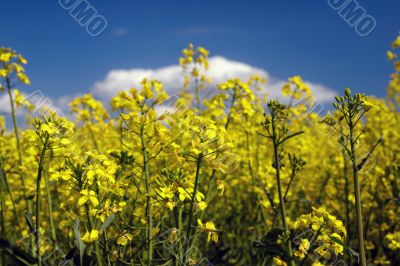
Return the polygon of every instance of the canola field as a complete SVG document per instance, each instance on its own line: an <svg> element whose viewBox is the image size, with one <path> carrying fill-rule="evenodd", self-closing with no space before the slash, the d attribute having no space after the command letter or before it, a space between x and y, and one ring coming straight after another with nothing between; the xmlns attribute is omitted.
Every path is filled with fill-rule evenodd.
<svg viewBox="0 0 400 266"><path fill-rule="evenodd" d="M269 81L255 75L248 80L231 79L214 87L204 98L211 82L207 75L209 50L191 44L185 48L179 61L184 79L179 95L168 95L159 80L144 79L139 87L120 92L106 105L89 94L74 99L70 104L71 114L61 115L49 105L37 105L17 89L21 84L30 85L28 60L11 48L0 48L0 90L9 96L11 113L0 118L0 260L3 265L260 265L400 265L400 81L400 35L394 41L387 54L388 63L393 65L393 73L388 81L387 98L382 99L354 92L363 88L347 88L343 83L343 92L322 109L300 76L289 77L281 89L281 98L273 99L259 87Z"/></svg>

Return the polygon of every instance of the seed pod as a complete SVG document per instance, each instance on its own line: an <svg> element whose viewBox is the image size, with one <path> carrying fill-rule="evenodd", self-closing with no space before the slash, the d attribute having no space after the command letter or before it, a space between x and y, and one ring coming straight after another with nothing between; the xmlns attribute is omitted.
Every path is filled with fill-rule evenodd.
<svg viewBox="0 0 400 266"><path fill-rule="evenodd" d="M335 102L334 104L333 102L333 106L337 109L339 109L339 105Z"/></svg>
<svg viewBox="0 0 400 266"><path fill-rule="evenodd" d="M351 95L351 90L348 88L346 88L345 91L345 96L350 97Z"/></svg>

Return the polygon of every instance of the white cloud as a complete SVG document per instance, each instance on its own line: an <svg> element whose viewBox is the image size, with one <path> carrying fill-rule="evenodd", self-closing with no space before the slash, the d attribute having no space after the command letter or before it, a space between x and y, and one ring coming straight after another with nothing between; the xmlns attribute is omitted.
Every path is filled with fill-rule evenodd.
<svg viewBox="0 0 400 266"><path fill-rule="evenodd" d="M9 98L8 94L3 92L3 93L0 94L0 113L11 113L11 109L10 105Z"/></svg>
<svg viewBox="0 0 400 266"><path fill-rule="evenodd" d="M69 109L68 103L72 101L73 98L80 95L74 95L62 96L58 98L51 98L47 96L40 90L36 90L29 92L20 92L30 103L34 104L36 108L28 113L34 116L39 116L47 114L51 112L57 112L59 115L68 116L70 108ZM0 114L6 114L11 113L11 108L8 93L0 94ZM27 110L24 108L19 108L15 105L16 113L18 116L22 116L28 114ZM15 97L14 92L12 97Z"/></svg>
<svg viewBox="0 0 400 266"><path fill-rule="evenodd" d="M162 81L167 91L170 95L177 95L182 89L183 79L182 68L178 65L173 65L155 69L144 69L138 68L113 70L109 71L103 80L95 82L90 92L97 98L103 101L106 107L110 100L117 92L140 86L140 82L143 78L156 79ZM206 75L212 78L213 83L210 87L211 93L215 88L215 84L221 83L230 78L239 78L246 81L250 76L256 74L268 79L267 85L263 88L272 98L281 98L281 87L287 81L272 77L266 70L252 66L248 64L236 61L230 60L220 56L215 56L209 59L210 67ZM72 99L85 93L70 95L65 95L55 99L47 97L40 91L35 91L30 93L23 93L28 99L32 101L38 106L45 106L67 116L71 114L68 104ZM312 90L316 98L316 101L320 103L331 102L336 93L334 90L322 84L306 81ZM10 113L11 111L7 93L0 93L0 113ZM24 114L19 110L18 115Z"/></svg>
<svg viewBox="0 0 400 266"><path fill-rule="evenodd" d="M182 71L180 65L173 65L155 69L143 69L139 68L112 70L108 73L104 79L95 83L91 91L95 96L105 101L107 101L119 91L126 90L132 87L138 87L140 82L143 78L156 79L162 81L166 89L169 94L176 94L181 90L183 82ZM230 78L239 78L243 80L247 80L251 76L255 74L262 76L268 80L267 84L264 89L267 92L274 98L280 98L280 92L282 85L287 81L271 77L266 70L252 66L248 64L236 61L230 60L220 56L215 56L209 59L210 68L207 72L207 76L211 77L214 85L225 81ZM306 81L312 90L317 102L327 102L332 101L333 97L337 95L334 90L322 84Z"/></svg>

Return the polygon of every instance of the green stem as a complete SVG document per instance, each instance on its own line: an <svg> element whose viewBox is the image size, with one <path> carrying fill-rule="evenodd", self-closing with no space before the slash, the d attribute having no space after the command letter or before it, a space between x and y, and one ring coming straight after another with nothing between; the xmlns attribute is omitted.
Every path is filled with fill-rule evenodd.
<svg viewBox="0 0 400 266"><path fill-rule="evenodd" d="M20 220L17 210L16 206L11 190L9 189L8 195L9 194L13 209L14 215L16 219L17 225L19 232L19 233L22 238L22 231L21 227Z"/></svg>
<svg viewBox="0 0 400 266"><path fill-rule="evenodd" d="M274 153L274 162L276 173L276 177L278 189L280 207L280 211L282 223L285 233L285 237L289 238L289 231L286 219L286 213L284 201L282 191L280 175L280 163L278 151L278 142L275 125L275 119L272 115L272 134ZM293 253L290 239L287 239L287 246L289 258L289 263L291 266L295 266L295 264L293 258Z"/></svg>
<svg viewBox="0 0 400 266"><path fill-rule="evenodd" d="M34 257L36 256L34 246L35 248L35 239L34 234L30 233L29 235L30 251L31 255ZM28 210L29 214L32 214L33 212L33 200L28 200Z"/></svg>
<svg viewBox="0 0 400 266"><path fill-rule="evenodd" d="M11 90L11 83L9 77L7 77L6 80L6 84L10 102L12 121L13 123L14 133L16 140L17 149L18 157L18 166L22 166L22 158L21 147L18 129L16 116L16 112L14 104L14 101ZM19 173L22 186L22 188L24 195L27 195L26 190L26 186L24 174L20 168L18 168ZM29 237L30 241L30 249L32 253L33 256L34 254L34 239L31 234ZM32 213L32 204L31 200L28 200L27 205L27 209L29 213Z"/></svg>
<svg viewBox="0 0 400 266"><path fill-rule="evenodd" d="M103 250L106 255L106 260L107 266L111 266L110 258L109 253L108 240L107 236L107 232L108 231L104 230L103 241L104 239L104 246Z"/></svg>
<svg viewBox="0 0 400 266"><path fill-rule="evenodd" d="M203 154L201 152L198 156L197 160L196 169L195 182L194 186L193 193L191 200L190 210L187 228L187 239L188 245L187 243L188 249L187 247L186 256L191 246L192 229L193 223L194 214L194 210L196 198L199 182L200 177L200 173L201 163L203 158Z"/></svg>
<svg viewBox="0 0 400 266"><path fill-rule="evenodd" d="M358 175L359 171L357 165L357 158L355 145L354 132L354 127L351 115L349 118L350 140L351 155L353 174L355 194L356 212L358 238L358 240L360 263L361 266L366 266L366 261L364 243L363 223L362 218L361 201L360 196L360 192L359 177Z"/></svg>
<svg viewBox="0 0 400 266"><path fill-rule="evenodd" d="M98 241L96 241L94 242L95 248L96 259L98 266L103 266L102 258L101 257L100 250L99 246ZM85 204L85 210L87 218L89 230L92 231L93 227L93 223L91 219L89 208L89 205L87 204Z"/></svg>
<svg viewBox="0 0 400 266"><path fill-rule="evenodd" d="M15 134L17 148L18 154L18 161L20 167L22 164L22 156L20 146L20 141L17 123L16 117L16 113L15 109L14 102L11 90L11 86L9 78L6 78L6 81L7 89L9 97L11 109L11 113L14 130L14 134ZM21 182L24 190L24 192L26 188L25 185L25 179L23 174L21 172L20 174Z"/></svg>
<svg viewBox="0 0 400 266"><path fill-rule="evenodd" d="M350 229L350 222L351 224L350 217L350 204L349 197L350 191L349 184L348 167L348 163L347 159L346 152L343 148L342 151L342 155L344 163L343 171L343 175L345 183L345 200L344 198L345 206L346 227L348 235L346 241L346 243L349 247L349 243L352 236L352 233ZM351 258L349 255L346 262L350 265L351 263ZM341 129L342 132L344 130L343 129L342 125L340 125Z"/></svg>
<svg viewBox="0 0 400 266"><path fill-rule="evenodd" d="M1 224L1 233L6 239L6 232L5 228L4 219L5 201L2 187L0 185L0 202L1 210L0 214ZM5 260L5 251L3 250L1 250L2 256L1 258L2 266L4 266L6 265Z"/></svg>
<svg viewBox="0 0 400 266"><path fill-rule="evenodd" d="M264 226L267 227L267 220L265 212L262 205L261 204L261 199L259 194L257 192L256 194L257 204L258 204L261 215L264 222ZM248 160L248 166L252 180L252 184L255 188L256 186L256 180L253 169L250 157ZM250 153L250 145L249 134L247 130L246 131L246 145L248 153ZM247 116L246 119L247 121Z"/></svg>
<svg viewBox="0 0 400 266"><path fill-rule="evenodd" d="M140 133L142 149L143 163L143 173L145 177L146 187L146 191L147 197L146 201L147 219L147 233L148 257L148 261L147 265L151 266L152 264L153 251L152 228L153 226L152 213L151 196L150 179L148 161L148 157L146 144L145 139L144 125L142 125L141 128Z"/></svg>
<svg viewBox="0 0 400 266"><path fill-rule="evenodd" d="M175 225L177 230L178 240L179 249L178 252L180 253L175 256L174 257L174 264L178 266L182 259L182 253L183 251L181 238L182 234L182 214L183 208L178 206L174 208Z"/></svg>
<svg viewBox="0 0 400 266"><path fill-rule="evenodd" d="M0 164L1 168L0 170L2 173L5 180L5 191L8 192L13 209L13 211L17 224L19 236L22 238L22 232L21 227L20 220L15 202L14 197L13 199L13 194L9 185L8 178L5 171L3 167L3 160L1 157Z"/></svg>
<svg viewBox="0 0 400 266"><path fill-rule="evenodd" d="M45 174L44 176L46 189L48 204L48 208L49 218L51 229L52 240L53 240L55 244L55 248L58 249L58 245L55 227L53 217L52 200L51 193L49 185L49 181L47 175Z"/></svg>
<svg viewBox="0 0 400 266"><path fill-rule="evenodd" d="M347 159L346 152L344 149L341 150L344 163L343 173L344 177L345 185L345 195L346 223L346 227L348 231L349 229L348 235L348 239L350 239L351 238L350 233L351 235L350 228L350 211L349 192L350 194L349 187L348 168L348 163ZM343 128L341 124L340 123L340 128L342 132L343 130Z"/></svg>
<svg viewBox="0 0 400 266"><path fill-rule="evenodd" d="M237 90L233 89L233 94L230 105L228 114L227 119L224 126L225 130L228 131L228 128L231 121L232 112L236 99L237 96L236 91ZM214 169L213 169L210 177L206 191L204 200L208 203L212 200L210 199L209 201L209 196L212 186L212 182L215 178L216 172L218 172ZM201 219L203 218L207 211L206 209L201 215L200 218ZM217 159L219 155L219 154L217 151L215 159ZM266 218L264 218L264 221L266 221Z"/></svg>
<svg viewBox="0 0 400 266"><path fill-rule="evenodd" d="M181 207L180 209L179 207L178 222L179 228L178 235L179 239L181 239L183 235L183 224L182 220L183 214L183 207ZM182 261L183 259L183 250L182 241L179 241L179 261Z"/></svg>
<svg viewBox="0 0 400 266"><path fill-rule="evenodd" d="M226 123L225 124L225 130L228 130L228 127L230 123L232 115L232 111L236 100L237 95L236 93L236 89L233 89L233 94L229 110L229 112Z"/></svg>
<svg viewBox="0 0 400 266"><path fill-rule="evenodd" d="M38 266L42 266L42 262L40 252L40 216L41 200L40 202L41 197L41 193L40 188L43 171L43 165L48 144L49 140L49 135L47 134L45 138L45 141L43 145L39 160L38 172L37 172L36 193L36 226L35 231L36 245L36 249L38 264Z"/></svg>

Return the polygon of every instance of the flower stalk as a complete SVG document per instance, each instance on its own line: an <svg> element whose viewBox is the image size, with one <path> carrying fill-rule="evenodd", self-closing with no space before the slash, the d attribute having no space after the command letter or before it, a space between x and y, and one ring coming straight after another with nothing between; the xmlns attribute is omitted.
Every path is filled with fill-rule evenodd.
<svg viewBox="0 0 400 266"><path fill-rule="evenodd" d="M41 187L40 189L43 172L44 161L49 142L50 135L46 134L45 139L39 159L39 163L37 175L36 190L36 226L35 231L36 247L38 266L42 266L42 261L40 253L40 226L41 218L40 220L41 200Z"/></svg>
<svg viewBox="0 0 400 266"><path fill-rule="evenodd" d="M152 265L153 249L152 231L153 223L152 215L151 192L150 181L149 168L148 161L149 163L147 147L145 140L145 132L144 125L141 125L140 130L140 136L142 149L143 165L143 173L145 178L146 188L147 200L146 198L147 226L147 234L148 256L148 265L150 266Z"/></svg>
<svg viewBox="0 0 400 266"><path fill-rule="evenodd" d="M360 192L359 177L359 172L357 158L356 149L355 145L356 139L354 136L354 129L353 118L351 114L349 117L349 131L351 154L351 158L353 174L354 188L355 192L356 214L357 224L358 240L360 263L361 266L366 266L365 248L364 239L363 220L361 206Z"/></svg>
<svg viewBox="0 0 400 266"><path fill-rule="evenodd" d="M195 204L197 193L199 182L200 176L200 172L201 164L203 159L203 155L204 154L200 153L197 158L196 163L196 169L195 182L193 191L193 195L191 197L190 209L187 227L187 239L188 245L187 243L188 248L187 252L188 252L191 246L192 238L192 234L193 228L192 230L193 224L194 212Z"/></svg>
<svg viewBox="0 0 400 266"><path fill-rule="evenodd" d="M281 165L279 155L279 145L277 137L276 126L274 116L274 114L272 114L271 124L272 126L272 135L274 155L274 162L276 177L277 184L279 197L279 202L281 219L282 223L285 233L285 237L288 238L289 236L289 230L287 222L285 204L283 197L281 181L280 172ZM289 258L289 262L291 266L294 266L293 253L292 247L290 239L286 239L287 243L287 250Z"/></svg>
<svg viewBox="0 0 400 266"><path fill-rule="evenodd" d="M278 191L279 201L279 206L282 225L284 230L283 235L286 241L287 255L289 258L289 265L294 266L295 264L293 256L293 252L292 247L287 220L285 205L285 201L283 192L282 188L280 171L282 166L279 153L279 147L288 140L303 133L303 131L296 132L291 134L286 126L288 115L288 110L286 106L274 100L270 100L272 101L268 102L269 115L265 114L265 121L261 124L267 132L267 135L259 133L259 134L272 140L273 146L273 165L275 169L275 173Z"/></svg>
<svg viewBox="0 0 400 266"><path fill-rule="evenodd" d="M367 162L375 149L383 139L381 137L367 155L359 162L357 155L357 146L361 134L356 136L355 131L357 124L362 122L363 117L371 108L364 94L358 94L352 95L351 89L347 88L344 92L344 96L339 97L335 97L334 107L338 110L339 117L337 121L328 115L322 122L330 126L340 133L340 137L339 142L344 150L350 158L353 176L356 213L357 232L358 236L359 260L361 266L366 266L365 246L361 199L359 173L360 171ZM340 130L335 126L337 122L340 126L343 120L347 126L347 132L341 125Z"/></svg>

